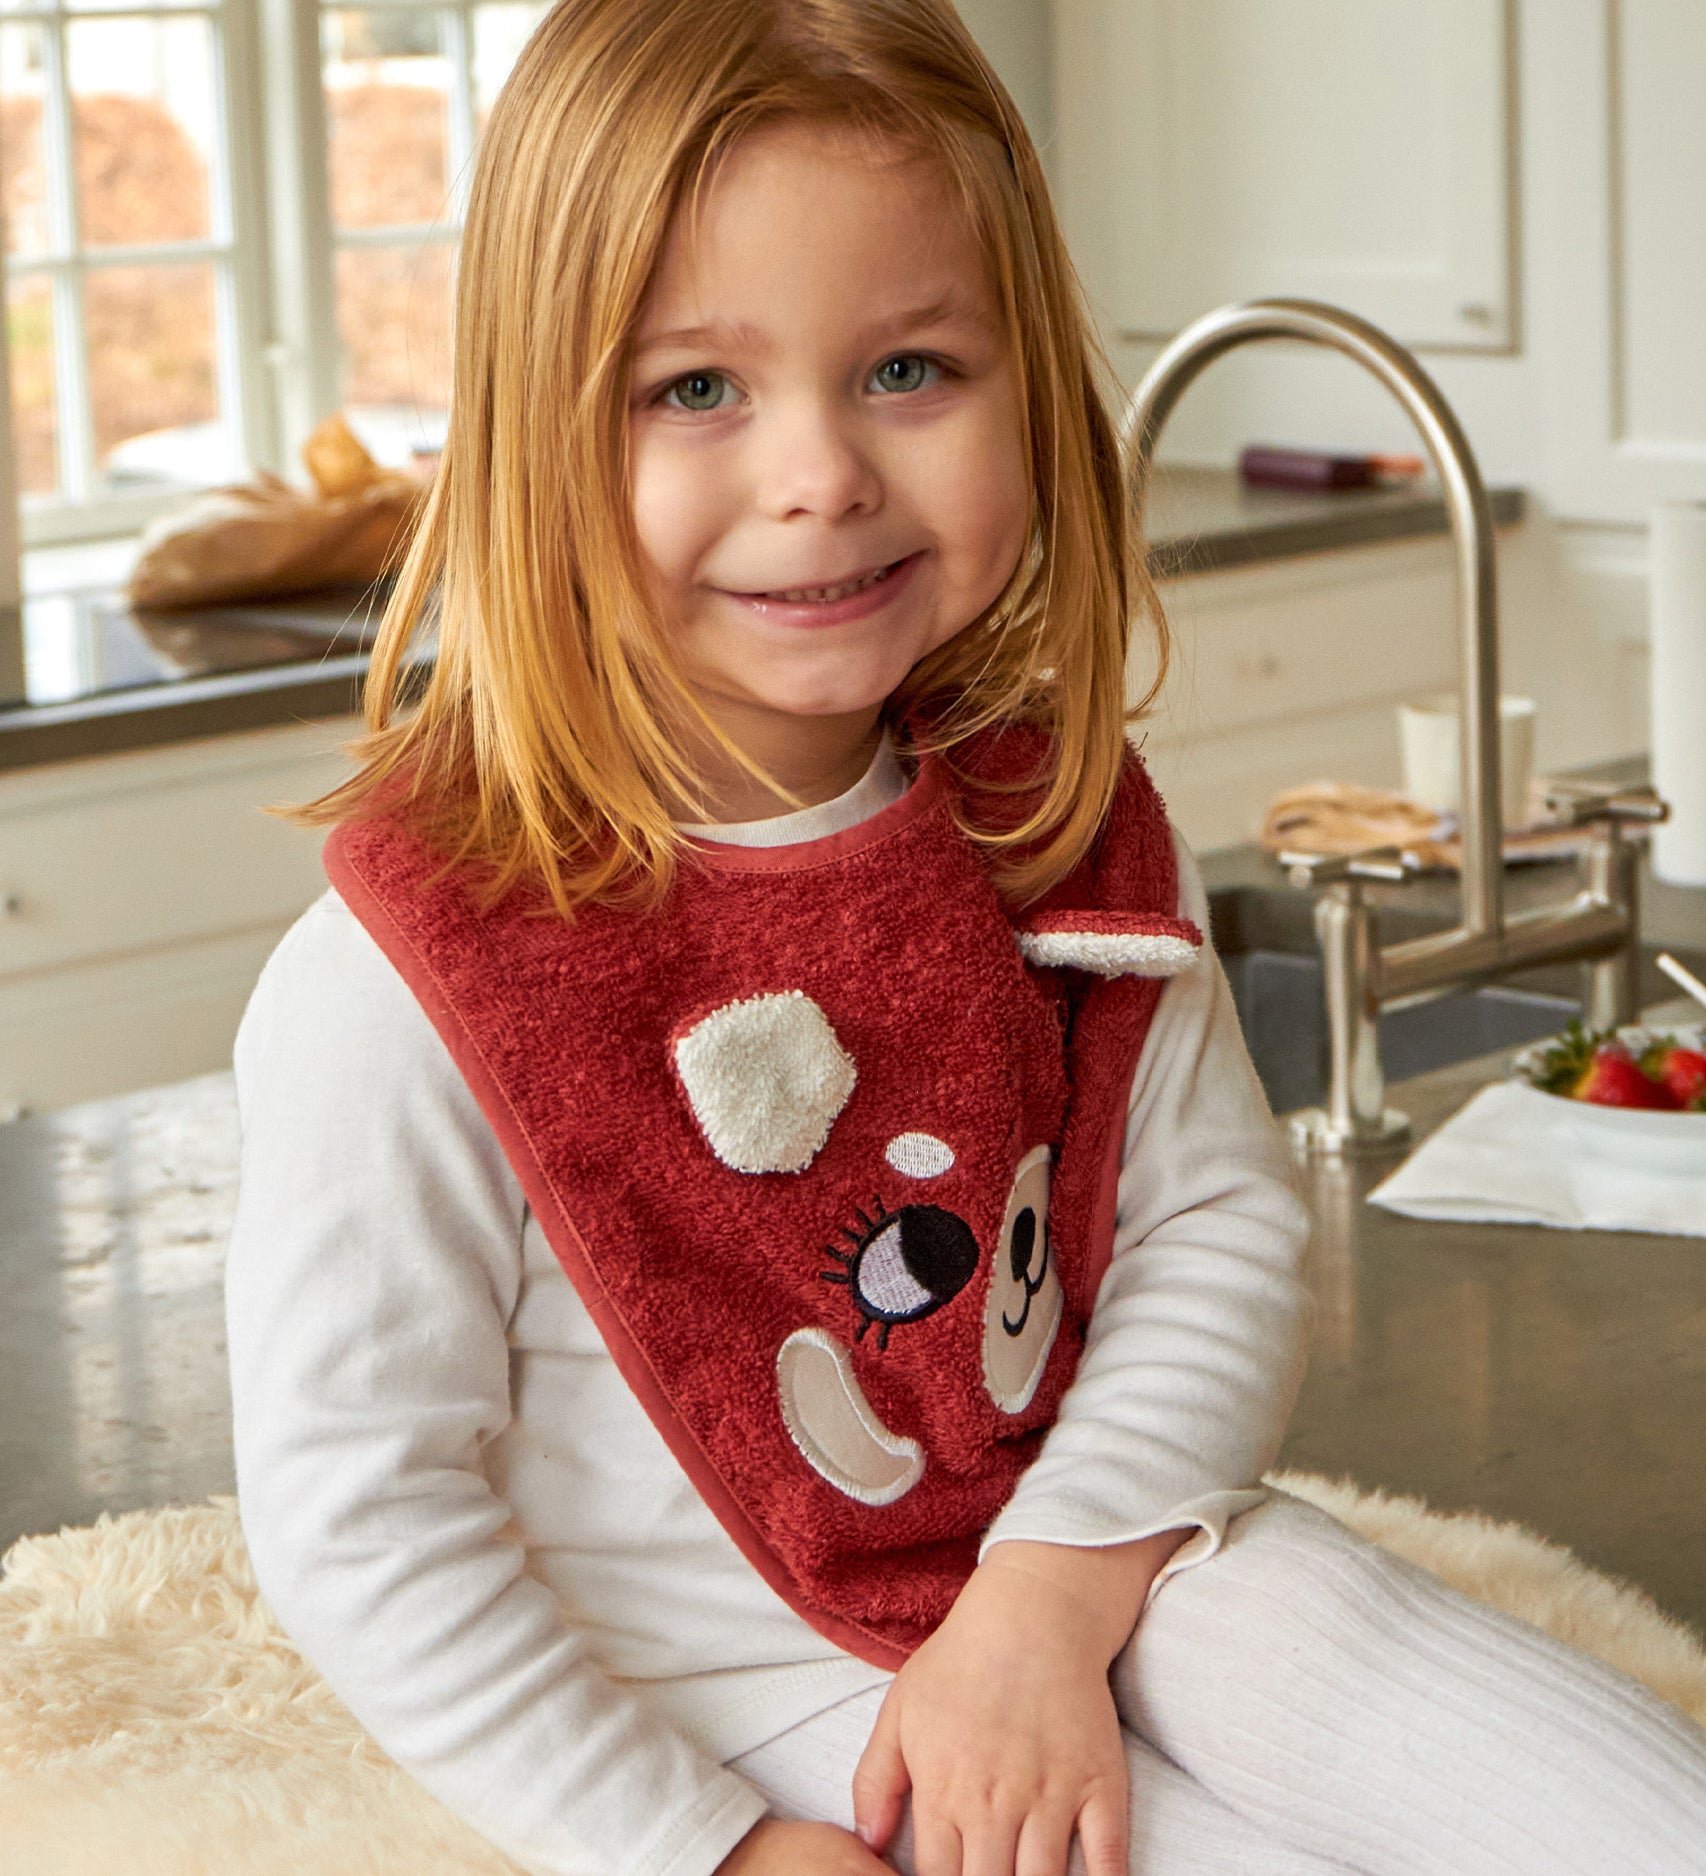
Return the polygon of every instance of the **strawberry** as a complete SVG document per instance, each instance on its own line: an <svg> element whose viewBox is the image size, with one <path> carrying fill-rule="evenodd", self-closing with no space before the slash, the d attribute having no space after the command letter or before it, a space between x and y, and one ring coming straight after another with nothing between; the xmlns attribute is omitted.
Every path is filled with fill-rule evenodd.
<svg viewBox="0 0 1706 1876"><path fill-rule="evenodd" d="M1640 1057L1640 1065L1644 1073L1663 1084L1675 1098L1678 1106L1696 1111L1706 1111L1706 1053L1668 1041L1660 1040L1651 1045Z"/></svg>
<svg viewBox="0 0 1706 1876"><path fill-rule="evenodd" d="M1587 1070L1571 1091L1575 1100L1615 1107L1657 1109L1675 1109L1682 1105L1668 1086L1648 1076L1634 1056L1619 1044L1606 1044L1596 1051Z"/></svg>
<svg viewBox="0 0 1706 1876"><path fill-rule="evenodd" d="M1683 1103L1669 1086L1643 1072L1643 1065L1611 1031L1588 1032L1577 1022L1570 1024L1563 1037L1545 1050L1533 1074L1534 1085L1547 1092L1594 1104L1630 1108L1677 1110Z"/></svg>

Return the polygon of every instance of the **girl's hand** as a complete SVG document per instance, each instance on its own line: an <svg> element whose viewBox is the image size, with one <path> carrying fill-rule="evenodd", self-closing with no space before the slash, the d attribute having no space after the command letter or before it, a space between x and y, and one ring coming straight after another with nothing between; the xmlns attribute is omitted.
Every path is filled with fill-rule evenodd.
<svg viewBox="0 0 1706 1876"><path fill-rule="evenodd" d="M893 1876L891 1872L855 1835L829 1824L768 1819L760 1821L719 1865L715 1876Z"/></svg>
<svg viewBox="0 0 1706 1876"><path fill-rule="evenodd" d="M942 1625L897 1673L855 1774L853 1795L860 1836L879 1852L891 1839L911 1788L916 1876L1064 1876L1074 1829L1080 1837L1089 1876L1127 1876L1128 1790L1124 1748L1107 1670L1135 1624L1153 1577L1187 1533L1169 1532L1131 1544L1092 1550L1014 1541L998 1544L971 1577Z"/></svg>

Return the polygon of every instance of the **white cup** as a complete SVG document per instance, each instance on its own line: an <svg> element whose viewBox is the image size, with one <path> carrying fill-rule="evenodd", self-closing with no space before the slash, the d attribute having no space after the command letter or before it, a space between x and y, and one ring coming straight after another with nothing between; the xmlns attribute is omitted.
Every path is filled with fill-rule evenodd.
<svg viewBox="0 0 1706 1876"><path fill-rule="evenodd" d="M1398 705L1404 795L1418 804L1439 813L1457 815L1461 808L1460 727L1458 698L1443 696ZM1503 826L1508 830L1527 826L1534 765L1535 701L1529 697L1504 696L1500 701L1501 806Z"/></svg>

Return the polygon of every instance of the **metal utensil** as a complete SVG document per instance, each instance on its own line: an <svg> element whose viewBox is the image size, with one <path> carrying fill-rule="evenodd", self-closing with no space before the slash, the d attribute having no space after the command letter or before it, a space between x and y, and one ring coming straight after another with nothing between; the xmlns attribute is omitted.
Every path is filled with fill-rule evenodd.
<svg viewBox="0 0 1706 1876"><path fill-rule="evenodd" d="M1668 953L1659 953L1655 960L1658 967L1702 1007L1706 1007L1706 984Z"/></svg>

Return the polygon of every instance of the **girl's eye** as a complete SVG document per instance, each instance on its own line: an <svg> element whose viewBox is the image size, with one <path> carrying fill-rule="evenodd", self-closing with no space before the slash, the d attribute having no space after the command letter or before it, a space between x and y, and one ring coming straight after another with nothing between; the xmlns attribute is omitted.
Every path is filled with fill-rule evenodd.
<svg viewBox="0 0 1706 1876"><path fill-rule="evenodd" d="M881 364L873 375L872 383L881 391L903 393L915 391L940 378L941 367L933 361L916 354L903 354L892 357Z"/></svg>
<svg viewBox="0 0 1706 1876"><path fill-rule="evenodd" d="M721 408L732 388L724 375L714 371L698 371L683 376L666 389L663 401L689 411L700 412Z"/></svg>

